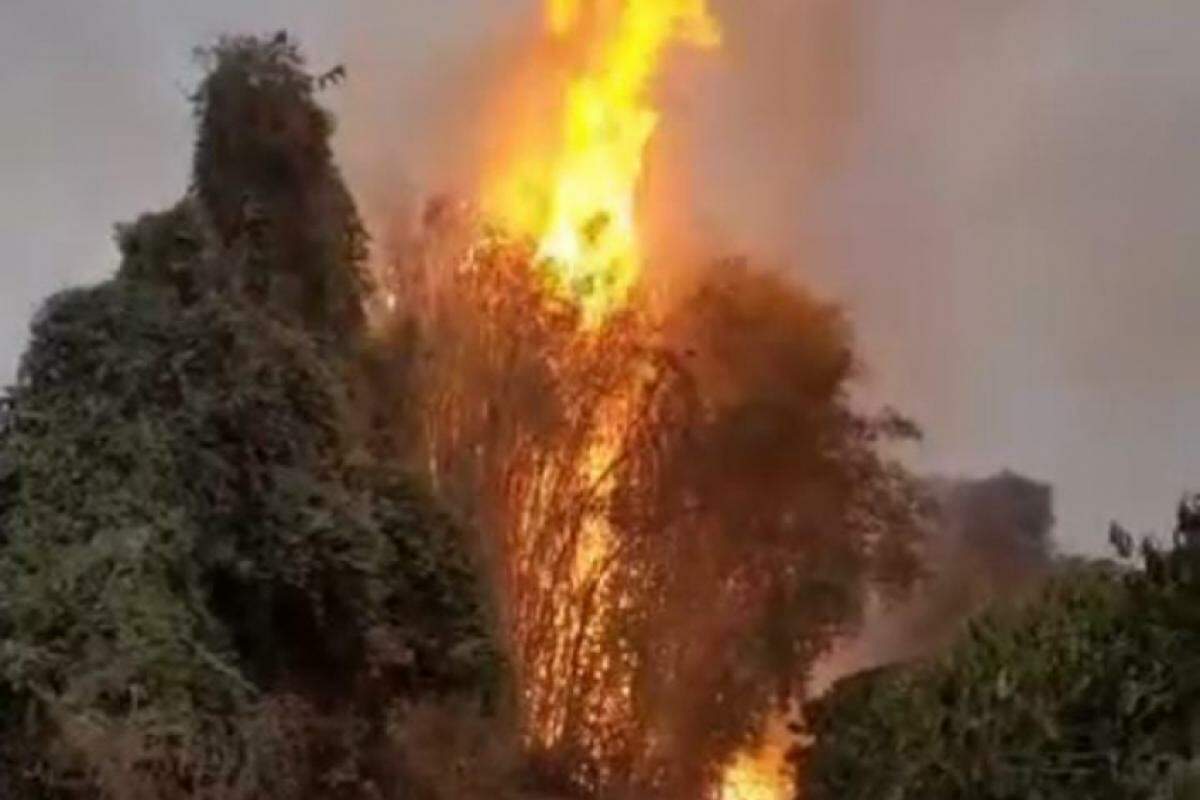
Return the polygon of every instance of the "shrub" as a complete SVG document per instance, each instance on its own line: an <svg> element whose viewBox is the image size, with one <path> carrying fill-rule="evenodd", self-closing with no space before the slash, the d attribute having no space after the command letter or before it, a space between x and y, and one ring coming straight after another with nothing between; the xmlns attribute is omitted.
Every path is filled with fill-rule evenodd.
<svg viewBox="0 0 1200 800"><path fill-rule="evenodd" d="M1035 598L1013 607L995 609L970 623L949 652L916 664L891 668L847 681L809 712L816 741L806 760L809 798L935 799L944 798L1157 798L1172 781L1182 786L1186 761L1195 756L1200 731L1199 628L1200 594L1197 552L1183 546L1165 554L1146 546L1144 570L1107 563L1073 564L1061 570Z"/></svg>

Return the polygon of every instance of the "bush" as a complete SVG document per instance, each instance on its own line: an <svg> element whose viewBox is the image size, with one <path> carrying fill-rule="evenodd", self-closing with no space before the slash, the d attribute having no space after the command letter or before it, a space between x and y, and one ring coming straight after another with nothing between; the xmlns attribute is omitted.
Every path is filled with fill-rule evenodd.
<svg viewBox="0 0 1200 800"><path fill-rule="evenodd" d="M6 542L0 553L5 592L4 675L33 714L27 734L39 740L83 737L88 747L136 736L131 771L142 772L167 759L180 782L225 785L245 751L264 747L228 720L258 715L265 693L291 692L320 708L355 706L369 719L387 698L473 686L487 646L468 566L457 553L454 528L411 481L372 457L354 434L343 380L307 337L226 296L185 308L167 292L130 281L56 297L40 315L14 396L10 427L0 450L20 478L19 490L5 515ZM91 769L73 757L55 757L53 775ZM210 752L214 763L182 763L198 752Z"/></svg>
<svg viewBox="0 0 1200 800"><path fill-rule="evenodd" d="M996 609L970 623L956 644L944 655L913 665L892 668L847 681L809 711L816 742L806 761L809 798L935 799L944 798L1156 798L1186 783L1186 765L1200 743L1199 662L1200 563L1194 550L1182 547L1163 555L1147 545L1143 571L1107 563L1074 564L1053 578L1038 596L1015 607Z"/></svg>

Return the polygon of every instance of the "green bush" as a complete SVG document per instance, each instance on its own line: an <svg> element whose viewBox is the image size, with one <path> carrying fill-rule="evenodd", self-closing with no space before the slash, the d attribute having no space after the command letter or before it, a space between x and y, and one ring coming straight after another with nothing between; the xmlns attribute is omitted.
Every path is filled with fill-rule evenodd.
<svg viewBox="0 0 1200 800"><path fill-rule="evenodd" d="M454 528L411 481L374 457L354 431L343 379L308 336L224 295L185 307L168 291L124 281L57 296L40 314L0 451L17 478L14 498L5 508L0 559L5 637L0 659L6 680L29 712L23 736L85 750L137 736L132 771L156 769L161 756L182 780L226 784L245 750L264 746L228 720L259 715L265 695L282 690L319 706L358 707L369 720L389 698L474 686L488 649L470 571L458 552ZM85 761L46 753L52 775L90 769ZM202 751L206 763L189 762Z"/></svg>
<svg viewBox="0 0 1200 800"><path fill-rule="evenodd" d="M0 409L0 794L19 798L306 797L394 797L404 793L391 738L407 704L448 695L477 697L496 683L497 669L475 580L455 526L416 482L378 453L362 421L353 353L360 334L358 220L328 158L327 131L296 53L278 38L226 40L213 51L214 69L198 96L202 133L197 159L197 189L174 208L117 229L123 260L116 280L52 297L36 317L17 383ZM228 197L261 196L264 225L311 225L302 261L289 260L281 227L268 235L234 219L222 230ZM243 124L263 108L312 127L299 150ZM260 156L278 152L301 179L265 187L245 157L247 147Z"/></svg>
<svg viewBox="0 0 1200 800"><path fill-rule="evenodd" d="M849 680L809 711L816 742L805 761L809 798L906 800L1041 798L1157 798L1186 784L1184 764L1195 755L1200 727L1200 627L1196 623L1200 600L1196 552L1185 547L1163 555L1147 546L1143 571L1106 563L1076 564L1062 570L1037 596L1014 607L995 609L970 623L949 652L917 664L890 668Z"/></svg>

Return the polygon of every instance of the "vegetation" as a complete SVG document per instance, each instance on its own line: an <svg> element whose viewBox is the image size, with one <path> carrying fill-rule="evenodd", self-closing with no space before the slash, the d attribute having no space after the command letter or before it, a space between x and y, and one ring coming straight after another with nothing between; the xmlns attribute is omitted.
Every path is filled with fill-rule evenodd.
<svg viewBox="0 0 1200 800"><path fill-rule="evenodd" d="M1195 797L1195 759L1200 741L1200 556L1189 536L1194 534L1185 505L1175 546L1165 553L1146 543L1139 570L1125 562L1072 563L1062 568L1035 597L1012 607L997 608L970 623L949 652L916 664L890 668L847 681L810 710L816 743L805 759L809 798L847 800L971 798L1144 798ZM1114 527L1114 540L1124 557L1133 557L1131 538Z"/></svg>
<svg viewBox="0 0 1200 800"><path fill-rule="evenodd" d="M209 73L194 97L198 134L192 186L177 206L117 228L122 264L112 281L54 296L38 314L16 386L0 401L0 798L494 799L511 795L516 743L496 720L507 697L499 650L509 657L542 786L599 794L624 789L693 798L710 791L718 772L797 696L815 659L859 622L866 595L903 592L917 580L928 507L914 479L887 457L887 445L918 435L904 418L855 411L846 390L857 369L847 324L839 312L771 273L721 263L653 319L634 310L582 335L576 310L548 303L525 248L437 210L391 280L397 306L367 341L366 233L329 152L332 121L315 100L326 79L314 77L284 34L269 40L234 37L200 53ZM802 757L801 788L814 800L1194 797L1200 741L1200 515L1185 506L1173 549L1145 547L1135 568L1130 537L1115 535L1122 562L1064 564L1034 596L977 616L943 655L849 680L809 711L815 743ZM972 552L1005 577L1038 574L1048 558L1049 491L1007 474L984 484L940 486ZM1001 527L1027 534L1011 552L985 551ZM467 529L442 512L433 495L451 504Z"/></svg>
<svg viewBox="0 0 1200 800"><path fill-rule="evenodd" d="M479 550L488 557L525 718L542 774L553 787L581 788L591 796L705 797L735 753L751 745L804 683L806 671L834 637L856 628L868 585L899 591L915 580L925 519L923 497L912 477L888 458L888 445L917 435L912 425L892 414L863 415L847 399L856 364L849 328L841 312L776 274L734 261L696 272L696 285L653 312L637 301L600 328L579 330L576 308L549 299L523 243L484 233L470 217L436 206L387 281L396 288L397 363L410 366L406 442L417 442L413 458L481 535Z"/></svg>
<svg viewBox="0 0 1200 800"><path fill-rule="evenodd" d="M282 31L267 43L252 37L225 38L215 47L197 51L209 73L194 97L198 136L193 163L193 190L219 243L234 248L235 259L226 263L233 270L212 270L217 279L232 283L252 298L272 297L277 313L295 315L306 322L337 331L338 339L353 334L362 320L366 276L362 266L367 254L367 235L333 159L329 141L334 127L332 117L314 101L326 79L309 74L298 48Z"/></svg>
<svg viewBox="0 0 1200 800"><path fill-rule="evenodd" d="M455 527L419 485L376 452L354 395L361 390L352 358L360 334L362 229L327 151L329 127L298 54L282 35L271 41L228 39L206 53L211 71L196 97L200 132L193 191L175 208L118 229L123 261L117 278L93 288L71 290L49 300L36 319L17 383L0 414L0 797L251 798L409 796L413 788L394 749L410 703L452 694L474 697L496 684L497 671L475 582Z"/></svg>

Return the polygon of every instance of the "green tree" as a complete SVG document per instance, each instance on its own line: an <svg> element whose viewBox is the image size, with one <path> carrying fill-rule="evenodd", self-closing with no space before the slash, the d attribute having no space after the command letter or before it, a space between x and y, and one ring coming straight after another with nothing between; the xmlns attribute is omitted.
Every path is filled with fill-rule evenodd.
<svg viewBox="0 0 1200 800"><path fill-rule="evenodd" d="M361 322L368 237L333 158L329 140L334 128L332 117L315 101L321 82L308 72L300 50L283 31L268 41L254 37L227 37L197 53L209 72L194 97L198 134L193 163L193 189L220 245L233 253L221 269L212 270L209 279L233 281L258 298L273 297L277 312L296 314L309 323L334 327L343 339Z"/></svg>
<svg viewBox="0 0 1200 800"><path fill-rule="evenodd" d="M804 763L808 798L938 800L956 798L1157 798L1188 791L1195 771L1188 764L1200 742L1200 561L1196 550L1182 543L1167 553L1145 545L1140 569L1106 562L1073 563L1061 569L1037 596L1011 607L997 608L970 622L949 651L919 663L890 668L846 681L810 711L816 742Z"/></svg>
<svg viewBox="0 0 1200 800"><path fill-rule="evenodd" d="M93 288L69 290L49 300L37 315L16 386L0 408L0 783L3 797L400 797L406 787L389 743L407 702L458 693L474 696L495 684L497 670L472 569L461 550L461 533L419 484L375 451L358 406L353 345L359 335L361 228L328 156L329 123L312 99L312 85L293 46L280 38L224 40L210 52L212 70L197 96L200 129L194 190L174 208L118 229L123 261L116 278ZM237 203L241 196L259 202L265 234Z"/></svg>

